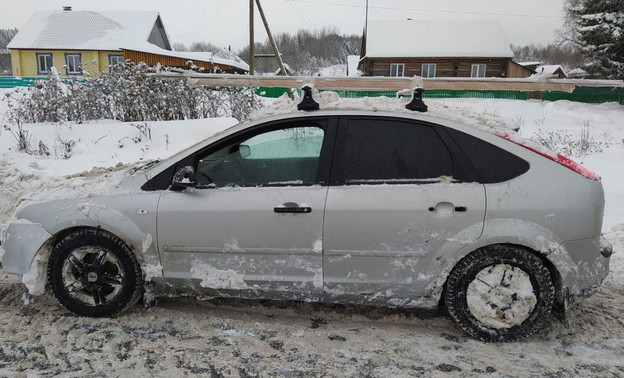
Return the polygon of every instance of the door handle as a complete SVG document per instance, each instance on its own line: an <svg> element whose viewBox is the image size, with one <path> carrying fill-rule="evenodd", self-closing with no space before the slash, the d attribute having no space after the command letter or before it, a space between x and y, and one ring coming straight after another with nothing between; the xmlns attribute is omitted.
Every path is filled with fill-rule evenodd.
<svg viewBox="0 0 624 378"><path fill-rule="evenodd" d="M439 202L434 208L433 206L428 208L429 211L438 213L440 215L449 215L453 213L454 212L466 212L468 207L464 206L456 206L449 202Z"/></svg>
<svg viewBox="0 0 624 378"><path fill-rule="evenodd" d="M304 204L301 204L304 206L300 206L299 204L292 202L288 202L281 205L274 207L274 212L277 213L311 213L312 209L311 207Z"/></svg>

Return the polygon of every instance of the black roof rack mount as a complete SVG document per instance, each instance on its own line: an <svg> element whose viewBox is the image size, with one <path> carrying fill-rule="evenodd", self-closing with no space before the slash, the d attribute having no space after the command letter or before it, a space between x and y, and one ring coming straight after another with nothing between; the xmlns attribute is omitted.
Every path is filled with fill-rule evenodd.
<svg viewBox="0 0 624 378"><path fill-rule="evenodd" d="M406 108L413 111L423 112L427 112L428 108L428 106L424 103L422 98L422 94L425 90L422 88L416 88L415 87L413 96L411 102L406 105Z"/></svg>
<svg viewBox="0 0 624 378"><path fill-rule="evenodd" d="M312 94L312 88L309 84L302 87L304 94L302 101L297 105L297 109L306 111L319 110L319 104L313 99Z"/></svg>

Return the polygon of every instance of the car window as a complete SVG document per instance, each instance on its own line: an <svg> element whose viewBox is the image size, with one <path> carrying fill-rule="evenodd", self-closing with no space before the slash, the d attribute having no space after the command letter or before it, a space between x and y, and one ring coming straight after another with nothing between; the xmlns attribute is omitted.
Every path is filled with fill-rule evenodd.
<svg viewBox="0 0 624 378"><path fill-rule="evenodd" d="M198 187L217 186L217 187L232 186L298 185L313 184L316 180L317 173L324 136L324 130L316 126L304 126L273 130L258 134L244 140L226 146L199 159L196 171L196 182Z"/></svg>
<svg viewBox="0 0 624 378"><path fill-rule="evenodd" d="M449 128L445 129L453 139L456 142L477 171L480 178L480 182L485 184L490 183L504 182L527 172L530 167L526 161L502 149L483 140L459 131Z"/></svg>
<svg viewBox="0 0 624 378"><path fill-rule="evenodd" d="M452 180L453 162L449 150L432 127L403 121L353 119L348 121L345 146L344 176L347 183L404 182L434 182Z"/></svg>

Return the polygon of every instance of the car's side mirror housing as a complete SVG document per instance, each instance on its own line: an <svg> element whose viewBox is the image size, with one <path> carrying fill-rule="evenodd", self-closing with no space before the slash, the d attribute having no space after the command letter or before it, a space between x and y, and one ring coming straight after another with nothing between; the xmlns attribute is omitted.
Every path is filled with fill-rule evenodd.
<svg viewBox="0 0 624 378"><path fill-rule="evenodd" d="M189 187L196 187L195 171L192 166L186 166L179 169L174 175L170 189L173 190L183 190Z"/></svg>
<svg viewBox="0 0 624 378"><path fill-rule="evenodd" d="M240 155L243 159L249 157L251 154L251 150L250 146L241 144L240 146L239 144L239 153Z"/></svg>

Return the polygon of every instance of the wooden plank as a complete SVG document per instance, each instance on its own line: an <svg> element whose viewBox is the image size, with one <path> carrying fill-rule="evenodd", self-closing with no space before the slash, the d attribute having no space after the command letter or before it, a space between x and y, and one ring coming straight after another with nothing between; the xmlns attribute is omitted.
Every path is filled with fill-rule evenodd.
<svg viewBox="0 0 624 378"><path fill-rule="evenodd" d="M300 88L307 84L311 84L315 89L336 90L375 91L396 91L413 88L411 77L313 77L291 76L260 76L217 74L185 74L163 73L152 75L163 78L187 78L192 85L221 87L237 86L244 87L256 86L290 88ZM583 86L624 87L624 82L620 80L580 80L558 79L506 78L441 78L423 79L423 89L470 90L553 91L561 91L572 92L577 85Z"/></svg>

